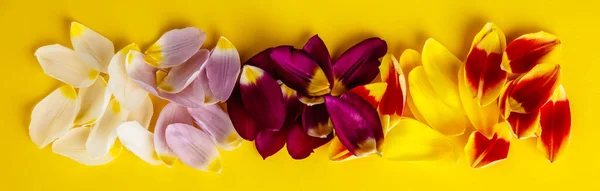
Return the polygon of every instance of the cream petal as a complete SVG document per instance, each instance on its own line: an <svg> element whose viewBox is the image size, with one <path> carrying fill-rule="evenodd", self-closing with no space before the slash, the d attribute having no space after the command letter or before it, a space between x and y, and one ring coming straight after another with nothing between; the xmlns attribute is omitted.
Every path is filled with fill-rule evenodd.
<svg viewBox="0 0 600 191"><path fill-rule="evenodd" d="M95 158L103 156L108 153L110 149L114 144L117 137L116 132L116 128L122 123L126 121L128 114L126 110L122 107L116 99L111 99L108 107L98 122L94 124L92 128L88 139L86 143L86 147L91 157Z"/></svg>
<svg viewBox="0 0 600 191"><path fill-rule="evenodd" d="M233 44L229 40L224 37L221 37L218 42L215 48L214 48L206 65L207 75L210 90L219 101L226 101L230 97L240 72L241 64L240 58L237 50Z"/></svg>
<svg viewBox="0 0 600 191"><path fill-rule="evenodd" d="M77 22L72 22L70 31L71 41L74 49L78 56L87 64L93 68L101 72L106 73L110 61L114 54L114 45L110 40L98 33Z"/></svg>
<svg viewBox="0 0 600 191"><path fill-rule="evenodd" d="M196 123L203 131L208 133L217 145L220 148L224 150L231 150L241 145L242 139L236 131L230 118L228 114L224 111L217 105L204 105L197 108L188 108L188 111Z"/></svg>
<svg viewBox="0 0 600 191"><path fill-rule="evenodd" d="M72 126L78 110L78 106L77 95L74 89L70 86L64 85L51 93L39 102L34 108L31 115L31 121L29 125L29 134L32 140L38 147L42 148L44 147L56 139L66 134Z"/></svg>
<svg viewBox="0 0 600 191"><path fill-rule="evenodd" d="M99 78L91 86L79 89L78 99L80 107L79 111L75 120L75 125L87 125L95 123L102 115L108 105L110 98L111 94L105 89L107 85L103 78Z"/></svg>
<svg viewBox="0 0 600 191"><path fill-rule="evenodd" d="M220 155L217 149L214 145L209 135L199 130L192 126L185 124L178 123L169 125L166 130L166 136L168 145L172 149L182 162L191 167L199 170L218 173L222 170Z"/></svg>
<svg viewBox="0 0 600 191"><path fill-rule="evenodd" d="M45 74L72 86L76 88L80 88L90 86L98 76L99 72L86 64L79 58L75 51L57 44L42 47L36 50L35 54Z"/></svg>
<svg viewBox="0 0 600 191"><path fill-rule="evenodd" d="M84 126L82 127L74 128L68 131L68 133L55 141L52 146L52 152L59 154L76 161L82 164L90 166L94 166L106 164L112 161L119 156L122 150L122 146L120 143L116 143L106 155L96 158L92 158L88 153L85 146L87 140L90 133L90 126Z"/></svg>
<svg viewBox="0 0 600 191"><path fill-rule="evenodd" d="M131 111L128 112L128 117L127 121L135 121L137 122L145 128L148 129L153 115L154 110L153 109L153 104L151 98L147 95L142 105L135 110Z"/></svg>
<svg viewBox="0 0 600 191"><path fill-rule="evenodd" d="M179 65L183 63L194 55L199 49L205 40L206 38L206 33L197 28L191 27L180 29L176 29L169 31L164 34L152 45L145 51L145 56L144 60L149 64L157 68L167 68Z"/></svg>
<svg viewBox="0 0 600 191"><path fill-rule="evenodd" d="M134 42L125 47L115 54L110 62L108 69L108 75L110 76L107 87L108 91L112 93L117 100L128 110L134 110L138 108L145 101L144 97L148 96L148 92L136 84L129 76L126 69L126 57L130 50L135 50L139 52L139 48Z"/></svg>
<svg viewBox="0 0 600 191"><path fill-rule="evenodd" d="M153 138L153 134L143 127L137 122L126 122L119 125L116 129L116 134L121 142L127 149L146 162L152 165L159 165L164 163L158 158L158 156L155 151L154 143Z"/></svg>
<svg viewBox="0 0 600 191"><path fill-rule="evenodd" d="M167 75L158 85L158 89L163 92L170 93L179 93L185 88L193 82L200 73L200 69L208 59L209 55L209 51L205 49L201 49L193 56L189 59L183 64L174 67L169 71Z"/></svg>

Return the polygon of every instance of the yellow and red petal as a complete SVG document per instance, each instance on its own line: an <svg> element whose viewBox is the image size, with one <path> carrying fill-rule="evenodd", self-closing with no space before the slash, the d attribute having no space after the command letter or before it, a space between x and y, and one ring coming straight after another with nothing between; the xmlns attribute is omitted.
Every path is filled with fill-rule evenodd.
<svg viewBox="0 0 600 191"><path fill-rule="evenodd" d="M506 81L507 77L507 72L501 69L501 65L503 52L506 46L506 40L504 35L498 27L491 23L487 23L481 31L476 35L469 53L465 62L465 70L464 72L466 84L469 91L470 95L476 99L479 105L485 106L495 101L502 89L503 85Z"/></svg>
<svg viewBox="0 0 600 191"><path fill-rule="evenodd" d="M387 51L387 43L383 40L379 38L369 38L355 45L343 53L333 66L333 70L335 81L331 94L335 96L339 96L352 88L369 83L375 79L379 72L378 68L380 65L379 59L385 55Z"/></svg>
<svg viewBox="0 0 600 191"><path fill-rule="evenodd" d="M327 136L322 138L311 136L305 133L300 124L301 123L294 123L291 127L289 134L288 134L286 147L289 154L293 159L303 159L309 156L313 153L313 150L325 144L330 141L333 137L333 133L331 133Z"/></svg>
<svg viewBox="0 0 600 191"><path fill-rule="evenodd" d="M503 160L507 158L510 145L511 135L507 126L506 123L500 123L495 126L496 132L493 137L489 139L481 133L474 131L470 136L467 143L464 148L467 159L472 168L482 168Z"/></svg>
<svg viewBox="0 0 600 191"><path fill-rule="evenodd" d="M286 111L282 93L279 84L268 74L263 70L257 67L249 65L245 65L240 78L240 89L242 100L244 107L248 112L260 125L266 129L275 130L280 130L285 121Z"/></svg>
<svg viewBox="0 0 600 191"><path fill-rule="evenodd" d="M355 156L350 152L349 152L336 135L330 142L328 150L328 155L330 160L333 161L345 161L354 159L358 158Z"/></svg>
<svg viewBox="0 0 600 191"><path fill-rule="evenodd" d="M461 101L467 117L475 129L476 130L488 138L492 138L494 134L494 126L498 123L499 113L498 104L495 103L489 104L485 106L481 106L477 98L471 96L468 89L467 84L465 81L464 68L466 67L462 67L458 75L459 90Z"/></svg>
<svg viewBox="0 0 600 191"><path fill-rule="evenodd" d="M532 137L535 137L535 134L539 127L540 113L538 112L533 112L526 114L516 113L512 112L506 120L509 124L515 137L519 139L524 139Z"/></svg>
<svg viewBox="0 0 600 191"><path fill-rule="evenodd" d="M509 72L518 74L527 72L539 64L553 61L554 57L558 56L561 48L561 41L555 36L546 32L541 31L541 32L526 34L519 37L507 45L504 56L502 65L503 69Z"/></svg>
<svg viewBox="0 0 600 191"><path fill-rule="evenodd" d="M540 121L541 133L538 139L537 147L542 151L550 162L554 162L561 157L569 143L571 131L571 116L570 105L564 89L561 84L554 92L551 100L542 107L540 111Z"/></svg>
<svg viewBox="0 0 600 191"><path fill-rule="evenodd" d="M352 93L358 95L368 102L370 103L373 108L377 108L379 106L383 96L386 91L387 85L387 83L383 82L375 82L377 83L372 83L364 85L358 86L350 90L349 93Z"/></svg>
<svg viewBox="0 0 600 191"><path fill-rule="evenodd" d="M320 67L318 62L314 60L311 56L304 51L296 49L290 46L281 46L271 49L270 57L276 64L275 70L277 74L276 76L285 84L291 88L305 95L312 96L321 96L330 93L330 83L325 73Z"/></svg>
<svg viewBox="0 0 600 191"><path fill-rule="evenodd" d="M509 104L511 111L519 113L525 113L536 112L550 99L560 80L560 66L553 64L538 64L530 71L519 78L514 82L514 86L510 92L507 103Z"/></svg>
<svg viewBox="0 0 600 191"><path fill-rule="evenodd" d="M387 87L381 99L381 103L378 108L380 115L382 116L384 132L385 132L396 124L399 120L403 113L406 106L407 90L406 79L399 63L396 59L392 54L386 54L383 58L381 64L379 68L382 81L387 83Z"/></svg>

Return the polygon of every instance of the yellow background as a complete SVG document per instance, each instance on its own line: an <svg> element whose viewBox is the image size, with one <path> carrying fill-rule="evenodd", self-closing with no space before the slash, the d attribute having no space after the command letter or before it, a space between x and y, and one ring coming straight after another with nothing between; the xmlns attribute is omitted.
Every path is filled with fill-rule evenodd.
<svg viewBox="0 0 600 191"><path fill-rule="evenodd" d="M104 0L99 2L75 1L38 1L0 0L0 88L1 121L0 146L0 190L278 190L572 190L600 190L600 158L598 148L600 129L597 124L600 92L599 5L594 2L559 1L549 0L534 2L522 0L509 0L486 2L474 1L389 1L367 0L335 1L311 0L292 2L277 0L223 2L219 1L160 1ZM221 152L225 168L220 175L196 171L180 164L172 168L148 165L129 152L124 152L116 161L104 166L88 167L54 153L48 148L40 150L29 139L27 129L31 110L35 104L59 85L58 81L44 75L33 54L39 46L59 43L70 47L68 24L77 20L113 40L118 50L131 41L146 47L167 30L187 26L195 26L207 31L208 39L204 47L212 48L219 36L224 35L235 44L243 60L268 47L284 44L300 46L316 32L323 38L335 57L355 43L367 37L379 36L389 43L389 51L398 55L407 48L420 50L426 38L433 37L445 45L461 59L466 57L472 38L487 21L493 21L506 33L509 41L524 33L544 30L558 35L563 43L563 81L572 105L573 127L571 143L564 158L556 164L549 164L535 147L535 140L513 141L507 160L487 168L476 170L469 168L464 156L456 166L445 167L423 164L392 162L373 156L363 159L341 163L327 161L326 149L322 148L306 160L294 161L283 151L265 161L257 154L252 143L246 142L237 151ZM155 103L157 112L165 103Z"/></svg>

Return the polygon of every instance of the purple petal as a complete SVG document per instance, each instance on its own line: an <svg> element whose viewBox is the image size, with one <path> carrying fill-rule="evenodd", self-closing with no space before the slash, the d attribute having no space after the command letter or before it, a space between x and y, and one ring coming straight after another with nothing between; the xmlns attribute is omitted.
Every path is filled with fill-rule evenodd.
<svg viewBox="0 0 600 191"><path fill-rule="evenodd" d="M283 96L278 83L268 74L258 67L247 65L243 67L242 74L240 78L240 90L244 107L253 118L264 128L275 131L280 130L284 123L286 114L286 108L284 103Z"/></svg>
<svg viewBox="0 0 600 191"><path fill-rule="evenodd" d="M318 138L310 136L306 134L299 123L295 123L291 128L287 138L287 149L290 156L295 159L303 159L309 156L313 151L315 149L327 143L333 138L333 134L331 132L328 137L322 138Z"/></svg>
<svg viewBox="0 0 600 191"><path fill-rule="evenodd" d="M293 123L299 117L303 104L298 100L298 96L296 91L290 88L284 84L280 85L283 96L284 103L286 107L286 115L284 125L289 125Z"/></svg>
<svg viewBox="0 0 600 191"><path fill-rule="evenodd" d="M330 115L336 134L342 143L350 152L356 156L363 156L377 152L377 149L383 138L383 133L381 123L377 112L367 101L363 100L360 96L352 94L344 94L341 98L330 96L325 96L325 103L327 110Z"/></svg>
<svg viewBox="0 0 600 191"><path fill-rule="evenodd" d="M271 59L270 55L273 49L274 48L268 48L255 55L245 62L244 65L250 65L258 67L262 69L268 73L274 78L276 79L280 78L276 75L276 63L274 63Z"/></svg>
<svg viewBox="0 0 600 191"><path fill-rule="evenodd" d="M255 143L256 148L260 155L265 159L271 156L279 151L285 145L289 130L286 126L278 131L271 131L266 129L261 131L256 138Z"/></svg>
<svg viewBox="0 0 600 191"><path fill-rule="evenodd" d="M319 65L325 74L330 84L330 88L333 88L333 83L330 82L333 82L334 81L332 69L332 64L331 57L327 48L325 44L322 40L318 35L315 35L309 39L303 48L303 50L307 52L314 60L318 62Z"/></svg>
<svg viewBox="0 0 600 191"><path fill-rule="evenodd" d="M271 59L275 62L277 66L276 68L277 76L280 77L281 81L293 89L307 95L316 96L324 95L330 92L330 83L327 79L327 77L317 62L310 57L305 51L296 49L290 46L281 46L273 49L271 53Z"/></svg>
<svg viewBox="0 0 600 191"><path fill-rule="evenodd" d="M257 123L250 115L246 110L243 105L241 96L239 86L236 86L233 91L231 96L227 102L227 110L235 129L242 138L252 142L255 139L259 132L259 127Z"/></svg>
<svg viewBox="0 0 600 191"><path fill-rule="evenodd" d="M333 130L333 128L329 121L330 121L330 117L325 104L317 104L319 105L307 106L304 107L302 113L302 126L305 132L309 135L313 137L317 137L322 138L328 136Z"/></svg>
<svg viewBox="0 0 600 191"><path fill-rule="evenodd" d="M369 38L357 44L346 51L340 57L335 63L333 67L333 72L337 83L335 84L331 95L340 95L349 90L357 86L369 83L378 75L380 63L378 59L384 56L387 51L387 46L386 42L378 38Z"/></svg>

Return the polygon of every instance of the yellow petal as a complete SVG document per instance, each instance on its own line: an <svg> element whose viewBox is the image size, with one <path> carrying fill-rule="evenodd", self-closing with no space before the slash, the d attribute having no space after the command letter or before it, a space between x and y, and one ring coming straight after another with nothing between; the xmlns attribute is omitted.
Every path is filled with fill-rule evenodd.
<svg viewBox="0 0 600 191"><path fill-rule="evenodd" d="M78 108L78 104L77 95L74 89L70 86L64 85L51 93L36 105L33 110L31 116L31 121L29 125L29 134L32 140L38 147L42 148L44 147L56 139L66 134L73 125L73 122L76 116Z"/></svg>
<svg viewBox="0 0 600 191"><path fill-rule="evenodd" d="M408 49L404 51L400 57L399 62L400 66L402 69L404 74L410 74L410 73L414 68L422 65L421 62L421 56L417 51L410 49ZM425 120L419 112L415 105L411 95L410 93L407 93L406 101L409 109L409 113L405 112L405 116L412 116L416 118L418 120L422 122L425 122ZM411 92L408 90L410 89L409 84L407 84L407 92Z"/></svg>
<svg viewBox="0 0 600 191"><path fill-rule="evenodd" d="M426 74L427 78L432 85L432 90L437 94L437 99L441 100L448 105L454 108L462 108L458 91L458 80L457 75L463 64L460 60L440 43L433 39L428 39L423 47L422 56L422 62L425 74Z"/></svg>
<svg viewBox="0 0 600 191"><path fill-rule="evenodd" d="M492 138L494 133L494 126L497 124L499 116L499 110L498 105L494 103L484 106L480 106L477 98L472 97L468 91L464 75L464 67L462 67L458 75L459 89L461 99L463 107L467 116L474 128L488 138Z"/></svg>

